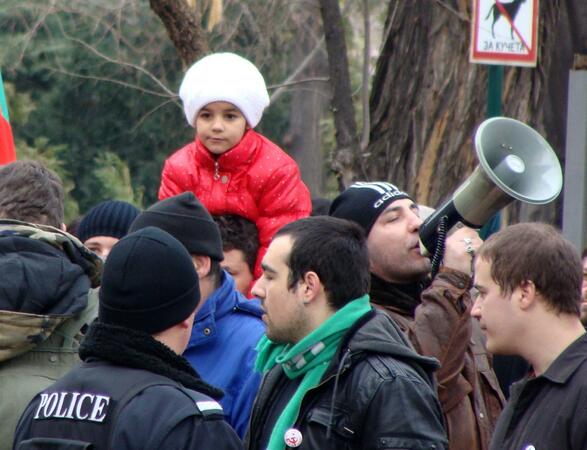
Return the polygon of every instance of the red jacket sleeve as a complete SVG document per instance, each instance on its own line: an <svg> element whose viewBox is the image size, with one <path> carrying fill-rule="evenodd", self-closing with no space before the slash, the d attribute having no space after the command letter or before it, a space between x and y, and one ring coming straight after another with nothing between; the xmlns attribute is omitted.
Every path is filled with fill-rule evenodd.
<svg viewBox="0 0 587 450"><path fill-rule="evenodd" d="M176 176L177 170L175 170L169 158L165 163L162 173L160 186L158 194L159 201L172 196L177 195L185 191L179 184Z"/></svg>

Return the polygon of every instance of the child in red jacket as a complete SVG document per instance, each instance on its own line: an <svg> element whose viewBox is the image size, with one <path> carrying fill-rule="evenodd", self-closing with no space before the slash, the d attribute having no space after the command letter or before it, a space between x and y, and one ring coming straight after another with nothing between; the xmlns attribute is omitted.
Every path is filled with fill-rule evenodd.
<svg viewBox="0 0 587 450"><path fill-rule="evenodd" d="M255 267L255 279L261 275L260 262L274 233L285 224L309 215L311 210L311 201L309 191L301 179L299 169L295 161L276 145L253 129L260 121L263 111L269 104L269 98L263 77L252 63L236 54L228 53L217 53L205 57L194 64L187 72L181 84L179 93L188 123L196 129L196 139L177 151L165 161L159 193L159 200L187 191L193 192L212 215L232 214L241 216L254 222L259 232L260 247Z"/></svg>

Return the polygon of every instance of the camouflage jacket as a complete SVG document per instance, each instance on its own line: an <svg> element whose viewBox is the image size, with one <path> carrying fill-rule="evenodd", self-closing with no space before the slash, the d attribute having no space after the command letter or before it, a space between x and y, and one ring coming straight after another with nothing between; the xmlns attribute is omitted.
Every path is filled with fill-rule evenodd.
<svg viewBox="0 0 587 450"><path fill-rule="evenodd" d="M81 242L71 235L49 226L35 225L12 220L0 220L0 317L0 450L11 449L13 431L20 415L33 396L62 376L79 361L77 353L81 337L81 329L97 316L97 289L101 270L101 262L99 258L83 246Z"/></svg>

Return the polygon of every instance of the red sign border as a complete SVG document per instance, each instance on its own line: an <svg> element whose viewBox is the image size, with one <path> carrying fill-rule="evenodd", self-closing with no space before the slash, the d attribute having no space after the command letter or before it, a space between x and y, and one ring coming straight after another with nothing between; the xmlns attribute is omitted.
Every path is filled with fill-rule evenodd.
<svg viewBox="0 0 587 450"><path fill-rule="evenodd" d="M481 0L473 0L473 18L471 32L470 62L474 63L478 63L502 65L514 65L535 67L537 63L538 32L539 0L533 0L532 39L531 50L527 55L502 53L498 52L485 52L476 50L476 44L478 36L479 22L480 15L479 6Z"/></svg>

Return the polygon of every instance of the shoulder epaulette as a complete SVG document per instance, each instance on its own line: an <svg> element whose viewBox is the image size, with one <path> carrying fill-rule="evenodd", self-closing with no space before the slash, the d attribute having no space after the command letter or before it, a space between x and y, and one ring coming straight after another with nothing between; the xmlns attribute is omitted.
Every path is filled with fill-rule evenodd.
<svg viewBox="0 0 587 450"><path fill-rule="evenodd" d="M196 406L201 414L204 416L219 415L223 415L223 410L221 405L217 402L213 400L207 400L205 401L196 401Z"/></svg>

